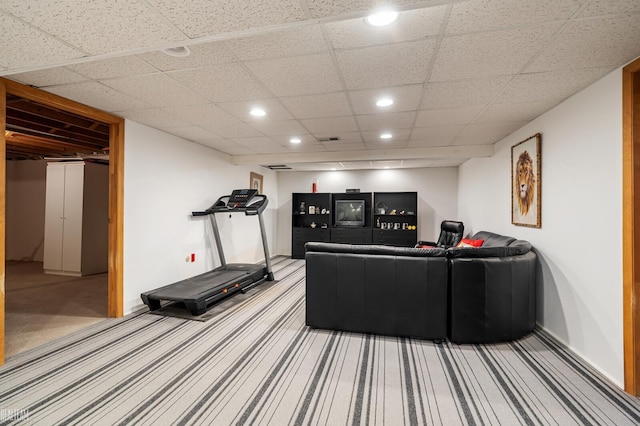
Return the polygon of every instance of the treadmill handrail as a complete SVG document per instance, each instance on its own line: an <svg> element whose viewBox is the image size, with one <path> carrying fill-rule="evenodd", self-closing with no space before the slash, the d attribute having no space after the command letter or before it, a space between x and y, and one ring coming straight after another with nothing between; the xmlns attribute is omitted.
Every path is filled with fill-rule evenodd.
<svg viewBox="0 0 640 426"><path fill-rule="evenodd" d="M247 215L255 215L263 212L266 208L268 204L268 199L266 195L258 194L251 199L248 205L241 207L234 207L228 204L228 201L231 195L222 196L210 207L204 211L196 211L192 212L192 216L204 216L216 213L238 213L243 212Z"/></svg>

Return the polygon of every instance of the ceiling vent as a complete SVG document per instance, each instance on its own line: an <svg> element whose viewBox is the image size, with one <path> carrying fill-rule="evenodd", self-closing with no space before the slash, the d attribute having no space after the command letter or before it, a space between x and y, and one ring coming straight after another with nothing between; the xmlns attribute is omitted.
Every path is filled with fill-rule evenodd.
<svg viewBox="0 0 640 426"><path fill-rule="evenodd" d="M286 165L268 165L264 167L266 167L272 170L291 170L291 167L290 167Z"/></svg>
<svg viewBox="0 0 640 426"><path fill-rule="evenodd" d="M339 141L340 139L340 137L338 136L331 136L333 137L329 137L317 138L318 142L322 142Z"/></svg>

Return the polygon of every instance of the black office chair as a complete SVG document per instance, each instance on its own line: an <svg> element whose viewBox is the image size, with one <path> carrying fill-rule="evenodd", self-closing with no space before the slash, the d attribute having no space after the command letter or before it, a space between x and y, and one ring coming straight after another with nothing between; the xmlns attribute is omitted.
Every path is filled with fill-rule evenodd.
<svg viewBox="0 0 640 426"><path fill-rule="evenodd" d="M422 241L418 241L416 247L425 246L441 247L442 248L454 247L462 240L464 233L464 226L463 222L446 220L441 222L441 232L437 241L438 242Z"/></svg>

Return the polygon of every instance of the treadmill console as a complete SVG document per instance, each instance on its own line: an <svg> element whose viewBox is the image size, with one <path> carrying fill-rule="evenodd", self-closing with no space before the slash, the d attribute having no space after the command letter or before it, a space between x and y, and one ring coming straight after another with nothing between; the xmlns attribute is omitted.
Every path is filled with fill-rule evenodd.
<svg viewBox="0 0 640 426"><path fill-rule="evenodd" d="M238 208L242 208L246 207L249 202L258 194L258 189L241 189L239 190L234 190L229 197L227 204L228 208L233 209Z"/></svg>

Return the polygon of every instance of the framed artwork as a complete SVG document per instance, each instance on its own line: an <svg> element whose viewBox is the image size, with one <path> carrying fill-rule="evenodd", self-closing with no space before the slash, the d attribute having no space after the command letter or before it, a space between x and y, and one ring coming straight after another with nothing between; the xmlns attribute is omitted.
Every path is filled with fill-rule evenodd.
<svg viewBox="0 0 640 426"><path fill-rule="evenodd" d="M511 184L512 224L520 226L525 226L539 228L541 227L541 134L538 133L511 147Z"/></svg>
<svg viewBox="0 0 640 426"><path fill-rule="evenodd" d="M253 189L257 189L259 194L262 194L263 190L263 176L259 174L252 172L250 174L250 188Z"/></svg>

